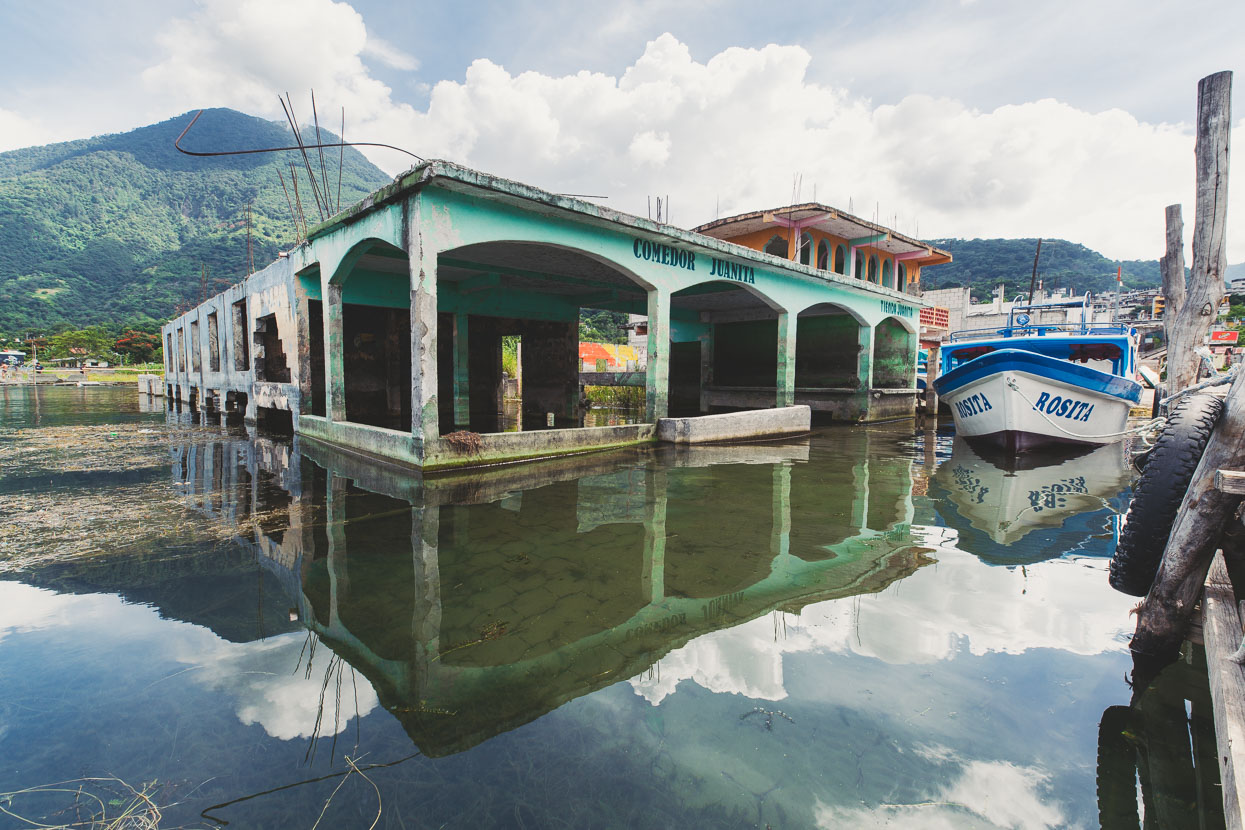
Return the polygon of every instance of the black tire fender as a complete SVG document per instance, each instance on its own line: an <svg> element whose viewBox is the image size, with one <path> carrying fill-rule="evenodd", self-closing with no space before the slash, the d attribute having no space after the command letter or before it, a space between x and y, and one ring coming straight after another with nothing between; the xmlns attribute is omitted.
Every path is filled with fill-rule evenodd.
<svg viewBox="0 0 1245 830"><path fill-rule="evenodd" d="M1100 827L1104 830L1137 830L1141 825L1137 801L1137 751L1129 736L1132 720L1131 707L1116 705L1105 709L1099 725L1096 780Z"/></svg>
<svg viewBox="0 0 1245 830"><path fill-rule="evenodd" d="M1224 406L1220 398L1207 394L1196 394L1184 397L1171 412L1153 447L1146 454L1146 458L1117 548L1110 564L1109 582L1117 591L1134 596L1145 596L1153 583L1175 519L1195 471Z"/></svg>

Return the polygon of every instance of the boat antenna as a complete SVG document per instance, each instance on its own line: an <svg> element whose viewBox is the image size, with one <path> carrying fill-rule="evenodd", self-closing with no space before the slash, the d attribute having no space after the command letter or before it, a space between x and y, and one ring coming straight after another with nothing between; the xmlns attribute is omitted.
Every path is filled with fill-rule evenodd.
<svg viewBox="0 0 1245 830"><path fill-rule="evenodd" d="M1038 238L1032 273L1030 286L1028 303L1032 306L1034 299L1034 291L1036 280L1037 269L1041 251L1042 239Z"/></svg>

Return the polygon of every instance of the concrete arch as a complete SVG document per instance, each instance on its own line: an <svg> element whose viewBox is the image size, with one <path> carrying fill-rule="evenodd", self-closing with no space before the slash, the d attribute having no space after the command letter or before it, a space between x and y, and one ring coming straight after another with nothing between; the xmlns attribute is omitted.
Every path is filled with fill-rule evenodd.
<svg viewBox="0 0 1245 830"><path fill-rule="evenodd" d="M828 311L834 309L847 313L861 326L871 328L873 324L856 310L845 304L834 302L816 302L796 310L798 317L817 316L816 312L820 310Z"/></svg>
<svg viewBox="0 0 1245 830"><path fill-rule="evenodd" d="M789 310L782 304L751 284L722 278L711 277L691 284L683 286L677 290L671 292L672 298L692 296L684 293L699 287L711 284L715 284L743 290L755 297L771 309L779 313L784 313Z"/></svg>
<svg viewBox="0 0 1245 830"><path fill-rule="evenodd" d="M322 273L329 274L329 285L342 285L354 270L359 261L365 256L379 249L384 249L398 251L405 257L406 253L400 246L396 246L385 240L373 237L369 237L357 242L341 255L330 271L322 262Z"/></svg>
<svg viewBox="0 0 1245 830"><path fill-rule="evenodd" d="M766 253L785 259L790 259L789 252L789 243L788 239L781 235L775 233L766 243L762 250Z"/></svg>
<svg viewBox="0 0 1245 830"><path fill-rule="evenodd" d="M873 330L873 354L872 363L873 387L879 389L909 389L915 387L916 355L918 339L916 332L901 317L887 316L881 320Z"/></svg>
<svg viewBox="0 0 1245 830"><path fill-rule="evenodd" d="M454 258L456 254L471 253L466 249L477 249L495 245L511 245L526 248L544 248L581 255L611 269L647 291L657 287L637 271L619 262L615 258L600 252L578 246L534 239L499 236L495 238L474 239L469 242L452 247L436 250L436 256ZM505 270L505 265L498 265L499 270Z"/></svg>
<svg viewBox="0 0 1245 830"><path fill-rule="evenodd" d="M875 328L884 322L889 321L899 324L911 334L917 334L919 330L916 318L906 318L894 315L888 315L881 318L874 326Z"/></svg>

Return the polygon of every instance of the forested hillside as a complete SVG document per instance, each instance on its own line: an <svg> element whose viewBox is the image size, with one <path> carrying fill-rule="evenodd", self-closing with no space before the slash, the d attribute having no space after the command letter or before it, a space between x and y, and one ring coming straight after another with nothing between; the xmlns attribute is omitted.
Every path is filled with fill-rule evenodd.
<svg viewBox="0 0 1245 830"><path fill-rule="evenodd" d="M1038 239L933 239L930 243L951 253L954 259L953 263L934 267L922 272L922 286L926 288L970 286L976 299L988 299L999 284L1005 284L1008 298L1029 289ZM1122 266L1125 288L1158 286L1161 282L1158 260L1113 261L1081 244L1057 239L1043 240L1038 266L1038 277L1046 288L1071 287L1077 295L1087 291L1098 293L1114 290L1117 266Z"/></svg>
<svg viewBox="0 0 1245 830"><path fill-rule="evenodd" d="M0 153L0 284L0 336L101 324L113 327L152 327L170 318L178 306L200 301L203 265L209 269L209 294L244 277L246 270L247 206L250 202L254 266L261 269L294 240L294 225L277 170L282 168L289 183L289 161L302 161L297 152L202 158L179 154L172 143L194 114L189 114L126 133ZM186 148L207 151L285 146L293 143L289 127L225 109L207 110L183 143ZM341 203L350 204L390 179L355 150L347 149L341 177ZM336 197L338 152L326 152L327 177ZM310 223L318 220L304 171L301 196Z"/></svg>

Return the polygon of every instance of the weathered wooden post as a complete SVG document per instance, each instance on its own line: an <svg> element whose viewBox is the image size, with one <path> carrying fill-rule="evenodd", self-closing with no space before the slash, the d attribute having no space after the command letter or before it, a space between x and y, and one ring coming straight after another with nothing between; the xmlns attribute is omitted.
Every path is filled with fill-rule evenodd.
<svg viewBox="0 0 1245 830"><path fill-rule="evenodd" d="M1196 383L1199 362L1193 351L1203 340L1217 316L1219 305L1225 293L1224 274L1226 270L1226 217L1229 157L1231 73L1225 71L1202 78L1198 86L1197 133L1195 148L1196 187L1192 271L1180 305L1174 306L1172 297L1165 293L1165 330L1168 337L1167 393L1172 394ZM1164 291L1170 291L1168 271L1180 267L1179 280L1172 279L1173 286L1183 284L1183 262L1169 262L1172 250L1172 207L1168 207L1168 255L1164 257L1163 275Z"/></svg>
<svg viewBox="0 0 1245 830"><path fill-rule="evenodd" d="M1164 339L1167 352L1167 365L1168 369L1166 382L1156 390L1155 416L1159 415L1158 402L1169 390L1183 388L1175 386L1173 367L1194 365L1193 343L1180 340L1176 324L1177 313L1184 305L1186 290L1182 208L1178 203L1165 208L1166 228L1166 251L1160 262L1164 308Z"/></svg>
<svg viewBox="0 0 1245 830"><path fill-rule="evenodd" d="M1245 455L1245 373L1238 374L1229 390L1224 413L1203 454L1174 523L1154 582L1138 613L1137 628L1131 643L1136 673L1143 674L1176 657L1224 528L1241 501L1242 496L1225 493L1215 487L1215 473L1219 468L1236 469ZM1197 142L1195 148L1197 183L1192 275L1185 300L1176 321L1177 337L1201 337L1209 327L1224 291L1226 203L1228 180L1231 72L1220 72L1199 81ZM1173 344L1169 343L1169 393L1187 387L1196 377L1196 365L1183 367L1173 364Z"/></svg>

